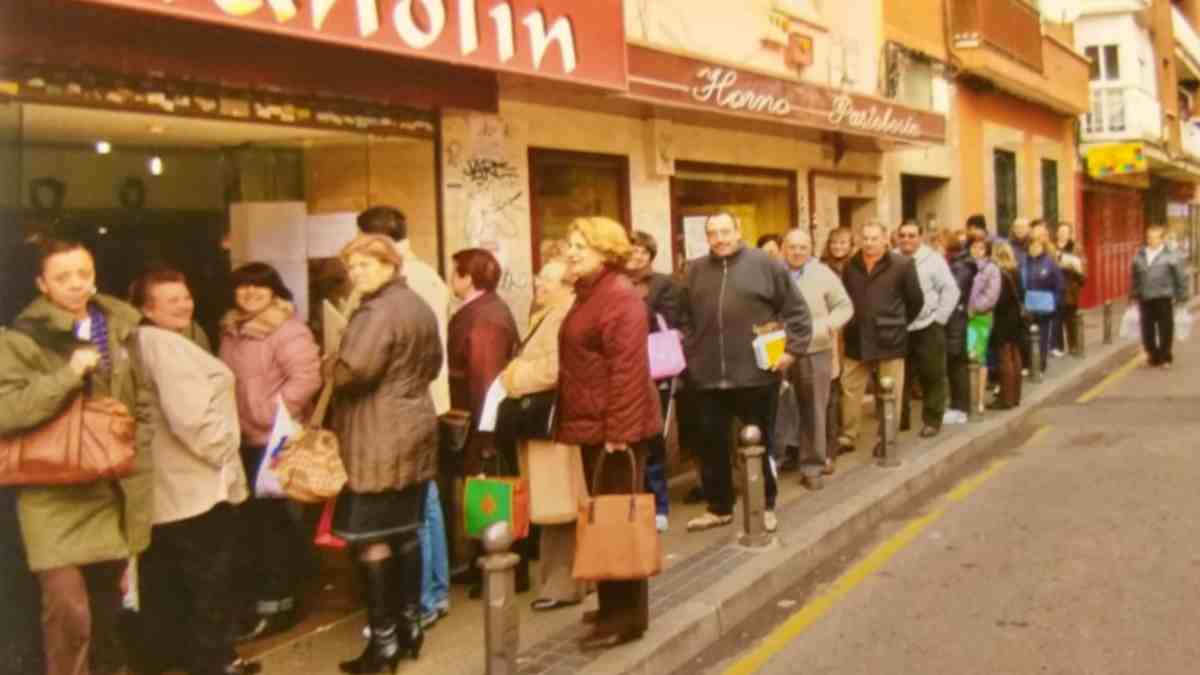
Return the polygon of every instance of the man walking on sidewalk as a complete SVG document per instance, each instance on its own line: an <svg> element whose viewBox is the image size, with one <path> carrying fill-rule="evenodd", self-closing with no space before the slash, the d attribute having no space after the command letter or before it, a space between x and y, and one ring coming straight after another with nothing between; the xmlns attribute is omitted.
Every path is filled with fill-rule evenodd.
<svg viewBox="0 0 1200 675"><path fill-rule="evenodd" d="M701 530L731 524L734 497L731 464L733 421L759 426L767 446L763 469L766 497L764 528L772 533L778 524L773 510L777 489L772 448L773 426L781 377L807 351L811 333L811 321L806 304L794 287L785 267L765 252L744 246L739 221L728 212L709 216L705 229L711 254L688 262L686 291L681 298L681 325L684 335L690 385L697 391L696 411L702 434L702 481L709 511L688 523L688 530ZM753 345L757 329L769 328L773 324L785 330L784 352L770 371L758 368Z"/></svg>
<svg viewBox="0 0 1200 675"><path fill-rule="evenodd" d="M956 309L961 292L946 260L923 241L923 233L919 224L910 220L902 224L898 232L898 251L915 263L923 298L921 313L908 326L908 340L900 424L901 431L910 428L912 382L916 379L920 384L922 392L922 415L923 425L919 436L926 438L937 435L940 431L947 404L947 359L946 324Z"/></svg>
<svg viewBox="0 0 1200 675"><path fill-rule="evenodd" d="M1131 299L1139 304L1143 345L1147 355L1149 365L1170 368L1173 361L1172 348L1174 329L1174 302L1185 303L1188 298L1188 284L1183 262L1178 252L1164 245L1164 227L1156 224L1146 228L1146 244L1136 254L1132 263Z"/></svg>
<svg viewBox="0 0 1200 675"><path fill-rule="evenodd" d="M887 250L887 233L881 224L874 222L862 227L862 249L851 258L844 271L842 279L856 312L844 332L846 356L842 377L842 430L838 440L841 451L853 451L861 422L862 402L869 376L892 378L899 392L904 389L904 359L907 353L908 325L920 315L924 299L914 262L910 259ZM876 409L882 409L882 398L876 394Z"/></svg>
<svg viewBox="0 0 1200 675"><path fill-rule="evenodd" d="M835 457L829 455L827 447L826 415L833 376L836 370L834 343L837 333L853 316L853 306L840 278L827 266L812 256L813 246L810 235L802 229L793 229L784 238L784 258L791 277L804 298L812 319L812 338L806 354L798 358L788 374L799 408L802 477L805 486L813 490L822 488L822 475L833 473Z"/></svg>

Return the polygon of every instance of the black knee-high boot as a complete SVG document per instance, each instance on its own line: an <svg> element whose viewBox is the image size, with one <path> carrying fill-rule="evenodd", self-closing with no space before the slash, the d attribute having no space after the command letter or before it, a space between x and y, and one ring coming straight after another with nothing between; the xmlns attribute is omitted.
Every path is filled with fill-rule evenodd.
<svg viewBox="0 0 1200 675"><path fill-rule="evenodd" d="M371 637L366 649L357 659L340 663L340 667L343 672L355 675L370 673L394 672L402 655L401 642L399 637L395 612L392 606L391 594L395 592L391 573L393 562L389 557L378 561L359 561L358 566L362 573Z"/></svg>
<svg viewBox="0 0 1200 675"><path fill-rule="evenodd" d="M424 640L423 629L421 623L421 590L423 571L422 555L419 540L415 534L406 534L392 539L391 543L398 576L396 587L393 591L392 597L398 601L396 612L398 618L399 638L401 645L413 659L417 659Z"/></svg>

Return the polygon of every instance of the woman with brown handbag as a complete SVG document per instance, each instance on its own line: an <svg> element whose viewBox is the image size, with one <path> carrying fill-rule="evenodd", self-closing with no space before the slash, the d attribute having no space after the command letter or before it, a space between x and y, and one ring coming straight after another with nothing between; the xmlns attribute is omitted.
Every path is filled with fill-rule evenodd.
<svg viewBox="0 0 1200 675"><path fill-rule="evenodd" d="M437 471L437 418L429 387L441 370L442 354L436 317L431 307L412 290L402 276L403 260L387 238L381 235L359 235L340 254L354 288L355 310L351 315L335 359L327 360L325 374L335 385L333 428L337 435L348 480L335 505L331 531L351 544L355 561L362 574L371 640L359 658L339 664L345 673L393 672L404 655L417 659L423 642L420 607L422 562L417 530L422 522L427 488Z"/></svg>
<svg viewBox="0 0 1200 675"><path fill-rule="evenodd" d="M553 260L543 266L534 280L534 300L539 309L530 317L530 328L517 355L502 372L501 381L510 399L517 399L556 390L559 378L559 334L562 323L575 298L573 289L567 280L567 266L563 261ZM574 521L547 523L534 519L539 526L540 586L537 599L532 602L533 611L546 611L577 604L583 600L587 586L572 579L572 563L574 558L575 528ZM536 454L541 454L579 470L578 449L545 440L521 438L512 440L521 444L522 465L538 460ZM548 497L528 471L522 472L530 476L531 504L536 514L539 501Z"/></svg>
<svg viewBox="0 0 1200 675"><path fill-rule="evenodd" d="M567 315L560 332L559 407L556 441L581 445L589 485L595 485L597 494L640 493L650 439L663 430L658 394L651 379L647 343L649 326L645 305L623 271L632 247L622 225L604 217L577 218L569 227L567 261L576 286L576 302ZM599 608L595 615L585 614L584 620L594 622L593 631L581 641L584 648L609 647L640 638L648 627L648 579L597 582ZM623 470L621 462L608 462L601 476L593 476L602 453L631 451L636 461L634 471Z"/></svg>
<svg viewBox="0 0 1200 675"><path fill-rule="evenodd" d="M120 479L68 485L31 485L18 488L18 514L27 561L40 583L45 671L48 675L112 674L124 666L117 638L117 620L122 604L121 581L128 559L141 553L150 542L153 478L151 457L145 448L138 447L132 473ZM141 316L132 307L112 297L97 293L94 258L79 242L48 240L42 242L37 285L42 294L20 313L11 330L0 332L0 437L25 433L55 418L78 396L114 398L132 412L136 401L134 373L127 346Z"/></svg>

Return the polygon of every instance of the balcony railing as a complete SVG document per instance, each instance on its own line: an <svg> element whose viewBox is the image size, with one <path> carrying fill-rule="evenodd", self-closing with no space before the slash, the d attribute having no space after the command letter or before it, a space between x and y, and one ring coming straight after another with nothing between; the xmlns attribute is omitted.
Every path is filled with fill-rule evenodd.
<svg viewBox="0 0 1200 675"><path fill-rule="evenodd" d="M1002 52L1039 73L1043 70L1041 19L1037 9L1020 0L948 0L951 4L951 27L955 48L979 47L986 45Z"/></svg>
<svg viewBox="0 0 1200 675"><path fill-rule="evenodd" d="M1137 87L1117 84L1099 84L1093 83L1091 87L1091 110L1083 117L1085 142L1124 140L1142 140L1158 142L1162 140L1162 115L1160 103L1154 97Z"/></svg>
<svg viewBox="0 0 1200 675"><path fill-rule="evenodd" d="M1192 68L1200 68L1200 37L1187 18L1177 7L1172 6L1172 13L1173 31L1176 42L1188 59Z"/></svg>

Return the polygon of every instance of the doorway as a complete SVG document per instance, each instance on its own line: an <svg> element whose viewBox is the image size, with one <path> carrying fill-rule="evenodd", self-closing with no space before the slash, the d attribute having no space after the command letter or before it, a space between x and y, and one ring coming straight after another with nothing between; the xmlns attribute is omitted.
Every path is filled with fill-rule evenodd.
<svg viewBox="0 0 1200 675"><path fill-rule="evenodd" d="M945 200L947 195L948 179L930 176L910 174L901 174L902 221L913 220L925 227L928 234L951 225L944 220L946 211Z"/></svg>

